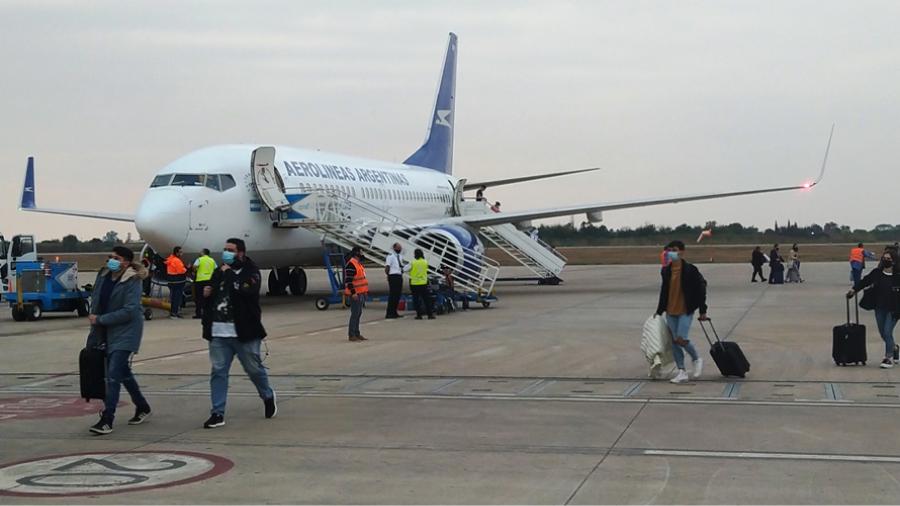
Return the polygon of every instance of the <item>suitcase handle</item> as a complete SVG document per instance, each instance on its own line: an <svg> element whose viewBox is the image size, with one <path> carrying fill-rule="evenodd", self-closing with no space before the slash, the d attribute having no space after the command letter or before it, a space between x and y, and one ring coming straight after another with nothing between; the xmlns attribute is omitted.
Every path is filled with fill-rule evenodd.
<svg viewBox="0 0 900 506"><path fill-rule="evenodd" d="M854 291L854 298L853 296L854 301L855 313L855 322L858 326L859 322L859 312L858 297L858 293ZM846 303L847 326L851 326L850 313L850 299L845 297Z"/></svg>
<svg viewBox="0 0 900 506"><path fill-rule="evenodd" d="M700 326L710 346L713 346L713 342L710 340L710 336L705 327L704 323L708 323L715 337L717 342L721 343L721 341L711 319L709 318L703 320L697 320L700 322Z"/></svg>

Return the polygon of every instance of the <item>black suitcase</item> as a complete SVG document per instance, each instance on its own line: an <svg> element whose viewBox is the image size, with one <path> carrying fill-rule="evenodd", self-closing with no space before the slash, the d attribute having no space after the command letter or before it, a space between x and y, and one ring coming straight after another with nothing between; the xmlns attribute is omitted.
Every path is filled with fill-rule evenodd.
<svg viewBox="0 0 900 506"><path fill-rule="evenodd" d="M106 361L105 350L89 346L81 350L79 357L79 369L81 397L88 403L91 399L105 400L106 388Z"/></svg>
<svg viewBox="0 0 900 506"><path fill-rule="evenodd" d="M724 376L735 376L743 378L750 369L750 365L744 354L738 344L732 341L721 341L713 325L711 320L700 320L700 326L703 331L705 336L711 347L710 353L720 372ZM706 329L704 323L708 323L716 339L715 343L712 342Z"/></svg>
<svg viewBox="0 0 900 506"><path fill-rule="evenodd" d="M770 279L771 284L784 284L784 265L779 263L772 266L772 271L770 275L771 281Z"/></svg>
<svg viewBox="0 0 900 506"><path fill-rule="evenodd" d="M836 365L841 366L845 366L849 364L856 364L865 365L867 360L866 337L866 326L859 324L859 311L857 302L855 296L854 301L856 322L851 324L850 317L850 299L846 299L846 305L847 323L833 327L833 345L832 356Z"/></svg>

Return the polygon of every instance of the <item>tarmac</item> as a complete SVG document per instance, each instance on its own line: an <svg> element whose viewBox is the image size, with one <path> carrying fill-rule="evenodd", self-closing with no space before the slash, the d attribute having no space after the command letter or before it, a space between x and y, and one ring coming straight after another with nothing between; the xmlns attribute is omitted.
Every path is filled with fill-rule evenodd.
<svg viewBox="0 0 900 506"><path fill-rule="evenodd" d="M114 433L102 437L87 433L101 404L78 400L77 356L89 328L86 319L55 315L38 322L14 323L5 309L0 320L0 503L134 504L153 503L518 503L522 504L661 503L896 503L900 498L900 371L877 368L884 349L869 311L860 314L868 329L868 366L836 367L831 360L832 327L845 321L844 295L849 283L846 263L804 264L804 284L777 286L749 282L749 265L700 264L709 284L710 314L722 338L738 341L753 366L746 379L720 377L696 321L691 336L707 363L701 379L681 385L649 380L639 345L641 327L656 305L660 272L656 266L575 266L563 272L564 285L499 284L497 304L427 320L383 320L384 304L371 303L363 315L366 343L347 342L345 309L315 310L312 300L328 288L323 272L310 270L310 294L304 297L264 297L264 323L269 332L266 362L280 403L277 417L264 420L262 403L237 362L233 367L225 428L202 429L209 412L208 355L196 321L158 318L146 323L141 353L134 358L134 371L154 411L145 425L126 425L133 408L124 392ZM376 278L373 288L383 291L387 285ZM523 275L518 269L504 269L504 275Z"/></svg>

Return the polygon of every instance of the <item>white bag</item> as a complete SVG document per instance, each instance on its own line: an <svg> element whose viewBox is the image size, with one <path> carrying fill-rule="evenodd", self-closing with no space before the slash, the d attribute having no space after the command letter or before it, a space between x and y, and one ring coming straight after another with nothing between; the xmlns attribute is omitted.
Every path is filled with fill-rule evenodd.
<svg viewBox="0 0 900 506"><path fill-rule="evenodd" d="M674 362L672 347L672 340L671 333L664 317L654 315L649 317L644 324L642 334L641 345L641 349L649 365L650 369L649 376L654 379L661 376L662 369Z"/></svg>

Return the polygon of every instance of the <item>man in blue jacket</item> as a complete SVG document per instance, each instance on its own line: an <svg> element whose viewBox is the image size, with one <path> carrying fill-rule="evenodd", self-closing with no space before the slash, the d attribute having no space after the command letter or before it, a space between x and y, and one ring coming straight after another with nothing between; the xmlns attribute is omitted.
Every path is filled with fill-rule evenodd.
<svg viewBox="0 0 900 506"><path fill-rule="evenodd" d="M93 434L104 435L112 432L115 413L119 400L121 385L125 386L136 408L135 416L128 420L129 425L143 424L152 410L141 392L130 366L130 358L139 351L142 335L144 319L140 301L143 281L149 274L146 268L139 262L134 262L134 253L128 248L116 246L110 254L105 267L99 272L93 288L89 318L92 327L88 339L88 346L106 347L107 364L105 408L101 413L101 419L89 429Z"/></svg>

